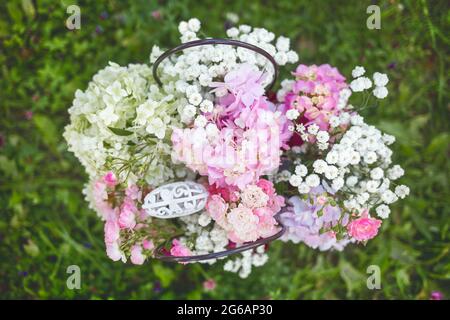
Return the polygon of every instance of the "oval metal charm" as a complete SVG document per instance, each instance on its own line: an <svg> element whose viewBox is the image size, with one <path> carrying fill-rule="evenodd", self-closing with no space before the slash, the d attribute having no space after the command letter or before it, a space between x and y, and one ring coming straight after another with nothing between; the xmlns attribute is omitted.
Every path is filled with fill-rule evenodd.
<svg viewBox="0 0 450 320"><path fill-rule="evenodd" d="M145 197L143 207L150 216L165 219L186 216L200 211L204 209L208 196L207 190L200 184L190 181L185 181L166 184L159 187L152 191Z"/></svg>

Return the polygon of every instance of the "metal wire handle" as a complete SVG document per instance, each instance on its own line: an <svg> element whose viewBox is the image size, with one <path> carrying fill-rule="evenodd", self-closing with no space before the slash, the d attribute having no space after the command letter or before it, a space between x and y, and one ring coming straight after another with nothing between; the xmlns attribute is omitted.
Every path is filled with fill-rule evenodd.
<svg viewBox="0 0 450 320"><path fill-rule="evenodd" d="M274 68L273 78L266 90L270 90L276 82L278 74L278 65L272 56L268 52L257 46L244 42L236 40L215 38L204 39L187 42L166 51L160 56L158 58L153 65L152 73L155 80L160 87L163 85L157 74L158 67L163 60L175 53L189 48L206 45L227 45L241 47L251 50L260 54L267 58L270 61ZM253 242L244 244L242 246L220 252L216 252L202 255L190 256L175 256L165 255L163 252L164 248L164 244L159 245L154 252L154 257L159 260L171 262L194 262L215 259L238 253L264 245L281 237L286 231L286 227L281 222L279 217L280 213L274 216L274 217L280 227L280 231L269 237L263 238ZM175 239L180 236L175 236L169 240Z"/></svg>
<svg viewBox="0 0 450 320"><path fill-rule="evenodd" d="M224 45L228 45L242 47L251 50L260 54L267 58L272 64L274 68L274 73L273 78L271 82L267 88L268 92L272 88L276 81L278 74L278 66L276 62L272 56L266 51L261 48L251 44L237 40L216 38L209 39L204 39L187 42L166 51L160 56L158 58L153 65L153 71L152 69L153 77L161 88L162 84L160 79L157 74L157 70L160 63L166 58L175 53L183 50L189 48L198 46L209 45L215 45L219 44Z"/></svg>
<svg viewBox="0 0 450 320"><path fill-rule="evenodd" d="M280 212L274 216L274 217L278 224L281 228L277 233L269 237L263 238L250 243L247 243L239 247L219 252L216 252L202 255L188 256L177 256L165 255L163 252L164 248L164 244L160 244L154 252L154 258L164 261L169 262L177 262L181 263L188 262L195 262L207 260L215 259L238 253L264 245L268 243L281 237L285 233L287 228L281 223L280 218ZM170 240L173 240L179 236L176 236Z"/></svg>

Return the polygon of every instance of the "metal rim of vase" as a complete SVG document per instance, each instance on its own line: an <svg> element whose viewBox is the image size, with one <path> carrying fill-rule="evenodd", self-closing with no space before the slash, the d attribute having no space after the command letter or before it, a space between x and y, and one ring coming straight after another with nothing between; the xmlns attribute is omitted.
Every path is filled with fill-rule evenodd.
<svg viewBox="0 0 450 320"><path fill-rule="evenodd" d="M271 90L277 79L278 75L278 66L273 56L263 49L249 43L243 42L238 40L215 38L208 39L204 39L196 40L184 43L173 48L165 51L161 56L159 56L153 65L152 71L153 77L157 83L159 87L162 87L162 82L157 74L157 70L160 63L165 59L173 54L184 50L189 48L206 45L228 45L240 47L248 49L258 53L262 55L270 61L274 68L273 78L271 82L266 89L267 91Z"/></svg>

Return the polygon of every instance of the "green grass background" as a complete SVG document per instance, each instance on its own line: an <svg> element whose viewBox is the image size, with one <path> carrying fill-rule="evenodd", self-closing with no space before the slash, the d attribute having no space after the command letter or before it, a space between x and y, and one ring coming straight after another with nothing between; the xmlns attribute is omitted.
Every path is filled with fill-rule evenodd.
<svg viewBox="0 0 450 320"><path fill-rule="evenodd" d="M56 1L21 0L0 1L0 298L53 299L57 298L96 299L248 298L299 299L428 299L432 291L437 290L450 298L449 227L449 110L448 89L449 27L450 17L446 1L296 1L147 1ZM270 262L262 268L256 268L248 279L242 280L233 274L225 273L220 266L176 265L153 261L140 266L112 262L105 256L102 225L94 213L88 209L80 190L87 176L67 147L61 135L69 117L67 112L77 88L85 89L90 78L110 60L122 64L147 61L153 43L168 48L178 43L177 25L180 20L198 16L206 35L223 37L227 11L239 14L240 22L267 28L279 35L290 37L302 63L331 63L348 76L355 65L364 65L369 72L388 72L390 94L380 107L366 112L367 121L397 137L394 159L407 170L403 182L411 187L411 195L394 206L390 219L384 223L379 237L364 246L351 246L343 253L321 253L300 245L273 243L270 248ZM67 6L75 3L81 7L81 31L69 31L65 26ZM381 30L368 30L366 7L377 3L381 9ZM367 266L380 265L382 276L380 290L367 290ZM81 269L81 290L69 290L66 286L68 265L78 265ZM205 292L201 283L210 277L218 283L213 292ZM150 13L160 10L161 19L157 20Z"/></svg>

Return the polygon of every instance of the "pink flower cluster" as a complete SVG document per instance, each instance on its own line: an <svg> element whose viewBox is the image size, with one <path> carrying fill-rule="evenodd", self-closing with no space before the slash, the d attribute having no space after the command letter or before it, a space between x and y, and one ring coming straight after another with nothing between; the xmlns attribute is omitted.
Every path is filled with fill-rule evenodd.
<svg viewBox="0 0 450 320"><path fill-rule="evenodd" d="M184 163L191 169L208 178L210 184L216 184L220 186L232 185L241 188L248 184L256 181L261 175L266 174L278 168L280 161L281 150L279 130L279 125L272 112L266 110L258 109L253 111L251 128L242 129L236 126L230 125L211 135L207 128L200 127L188 129L174 129L172 136L173 147L176 160Z"/></svg>
<svg viewBox="0 0 450 320"><path fill-rule="evenodd" d="M113 261L126 260L126 256L124 250L120 247L124 244L122 240L122 232L128 232L132 233L144 226L143 222L146 216L143 210L138 208L140 202L142 197L142 193L136 185L130 185L125 190L124 196L120 201L115 195L116 193L117 180L113 172L109 172L100 179L94 182L93 197L94 195L96 209L100 212L105 221L104 230L106 250L107 254ZM133 264L143 264L149 253L153 250L154 246L151 240L144 239L138 243L133 243L130 248L130 259ZM109 200L112 196L116 198L114 207Z"/></svg>
<svg viewBox="0 0 450 320"><path fill-rule="evenodd" d="M227 75L224 83L215 83L216 90L221 90L225 92L215 109L211 112L204 114L208 121L206 126L183 129L177 127L173 131L172 138L175 160L185 163L189 168L208 178L210 183L219 186L236 186L242 189L248 184L256 182L260 176L277 169L280 163L281 149L292 134L287 129L287 120L281 113L275 112L275 108L263 95L264 91L260 82L263 78L261 72L254 71L249 67L244 65L242 68Z"/></svg>
<svg viewBox="0 0 450 320"><path fill-rule="evenodd" d="M307 124L315 123L323 130L328 130L329 126L329 118L334 115L338 115L340 110L339 105L340 94L341 90L347 87L345 79L337 69L327 64L318 66L314 65L309 66L300 64L293 74L296 78L292 91L286 94L285 99L285 105L286 111L290 109L297 109L300 114L300 122Z"/></svg>
<svg viewBox="0 0 450 320"><path fill-rule="evenodd" d="M232 187L222 187L218 188L213 185L210 189L210 196L207 202L206 209L209 215L223 228L228 232L228 237L232 242L240 244L246 242L256 241L258 238L271 236L277 232L276 221L273 216L279 212L284 204L284 198L276 194L273 184L269 181L264 179L259 179L256 184L250 184L241 190Z"/></svg>

